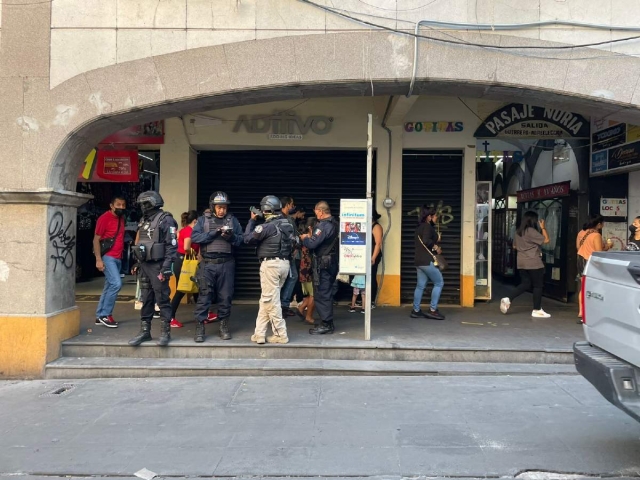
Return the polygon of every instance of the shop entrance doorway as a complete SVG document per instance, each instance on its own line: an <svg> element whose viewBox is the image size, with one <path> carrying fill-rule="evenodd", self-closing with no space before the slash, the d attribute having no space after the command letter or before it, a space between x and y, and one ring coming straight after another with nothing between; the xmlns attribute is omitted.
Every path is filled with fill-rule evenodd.
<svg viewBox="0 0 640 480"><path fill-rule="evenodd" d="M198 157L198 188L197 201L199 213L208 207L209 196L216 190L226 191L231 201L230 210L238 219L244 229L249 219L249 206L258 206L262 197L268 194L293 197L297 206L305 206L307 218L314 215L313 208L318 201L325 200L329 203L333 216L338 217L341 198L366 198L366 173L367 155L365 149L356 151L344 150L311 150L298 151L264 150L209 151L201 152ZM237 253L235 300L257 300L260 296L259 267L254 248L243 246ZM338 298L350 298L349 287L342 283ZM375 171L375 154L373 172Z"/></svg>
<svg viewBox="0 0 640 480"><path fill-rule="evenodd" d="M417 226L422 205L433 205L440 213L437 227L442 235L441 245L449 266L443 274L445 283L441 298L441 303L460 304L461 232L462 204L462 180L463 150L431 150L421 151L405 150L403 154L402 177L402 241L401 264L401 300L408 303L412 301L416 282L416 270L414 264L414 231ZM428 285L423 301L427 301L432 285Z"/></svg>

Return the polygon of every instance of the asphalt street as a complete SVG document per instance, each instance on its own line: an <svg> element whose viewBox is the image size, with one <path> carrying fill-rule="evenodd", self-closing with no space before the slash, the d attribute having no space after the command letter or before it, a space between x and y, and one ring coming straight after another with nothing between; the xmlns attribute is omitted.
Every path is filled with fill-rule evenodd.
<svg viewBox="0 0 640 480"><path fill-rule="evenodd" d="M548 473L637 477L640 473L640 425L606 402L589 383L576 376L519 377L459 376L449 377L233 377L86 380L78 381L0 381L0 477L16 479L14 475L130 478L143 467L161 476L184 477L242 476L275 477L404 477L408 476L513 477L534 480L549 478Z"/></svg>

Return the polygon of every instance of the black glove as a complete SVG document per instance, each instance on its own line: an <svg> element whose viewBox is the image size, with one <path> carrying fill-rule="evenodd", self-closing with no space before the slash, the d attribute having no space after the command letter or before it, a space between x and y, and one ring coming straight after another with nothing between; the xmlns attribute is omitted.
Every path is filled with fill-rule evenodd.
<svg viewBox="0 0 640 480"><path fill-rule="evenodd" d="M161 273L166 279L170 278L173 274L173 272L171 266L167 267L163 267L161 271Z"/></svg>

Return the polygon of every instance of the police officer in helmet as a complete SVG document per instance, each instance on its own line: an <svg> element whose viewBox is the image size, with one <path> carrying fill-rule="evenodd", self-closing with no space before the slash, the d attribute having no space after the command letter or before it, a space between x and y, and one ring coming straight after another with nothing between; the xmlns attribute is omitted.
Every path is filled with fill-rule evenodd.
<svg viewBox="0 0 640 480"><path fill-rule="evenodd" d="M260 269L261 295L255 331L250 340L259 344L264 344L267 330L270 322L273 334L266 339L270 343L288 343L286 324L283 318L280 295L282 287L289 276L290 266L289 260L295 240L295 234L294 229L290 222L280 213L281 203L277 196L267 195L260 201L260 211L265 220L264 224L256 225L258 215L252 210L250 219L244 232L244 241L248 244L257 245L257 253L260 263Z"/></svg>
<svg viewBox="0 0 640 480"><path fill-rule="evenodd" d="M332 287L338 273L338 251L339 231L338 224L331 214L329 206L325 200L317 203L314 209L318 222L314 231L300 236L300 242L312 252L312 263L314 286L314 297L316 309L323 324L309 330L309 334L332 334L334 331Z"/></svg>
<svg viewBox="0 0 640 480"><path fill-rule="evenodd" d="M140 271L140 283L143 305L141 311L141 331L129 341L129 345L137 346L144 342L152 340L150 331L156 303L160 309L161 327L161 335L157 343L161 346L167 346L170 340L170 329L171 313L169 280L172 274L172 266L177 257L177 224L171 214L162 210L164 202L161 196L155 191L147 191L138 196L137 203L141 209L143 216L139 223L137 236L133 252L137 262L133 268L134 272Z"/></svg>
<svg viewBox="0 0 640 480"><path fill-rule="evenodd" d="M229 199L226 193L218 191L212 194L209 201L211 212L209 216L201 216L194 227L191 236L193 243L199 244L202 257L202 261L197 276L199 287L199 296L197 305L194 311L196 322L195 342L203 342L205 338L205 330L204 323L207 318L210 305L215 297L218 305L218 317L220 321L219 335L221 339L228 340L232 338L229 332L229 319L234 288L235 276L235 263L234 250L243 243L243 232L238 220L228 211Z"/></svg>

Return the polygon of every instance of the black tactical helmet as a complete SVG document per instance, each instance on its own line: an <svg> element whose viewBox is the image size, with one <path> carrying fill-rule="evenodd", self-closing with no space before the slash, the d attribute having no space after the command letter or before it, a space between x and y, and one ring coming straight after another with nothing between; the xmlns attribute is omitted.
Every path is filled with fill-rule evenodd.
<svg viewBox="0 0 640 480"><path fill-rule="evenodd" d="M274 213L282 208L281 202L280 202L279 198L273 195L268 195L262 198L260 203L261 211L264 213Z"/></svg>
<svg viewBox="0 0 640 480"><path fill-rule="evenodd" d="M140 207L143 213L143 214L150 211L160 208L164 206L164 200L158 192L152 191L146 191L139 195L136 202Z"/></svg>
<svg viewBox="0 0 640 480"><path fill-rule="evenodd" d="M215 205L229 205L230 202L226 193L221 191L216 191L210 196L209 203L211 210L213 211Z"/></svg>

